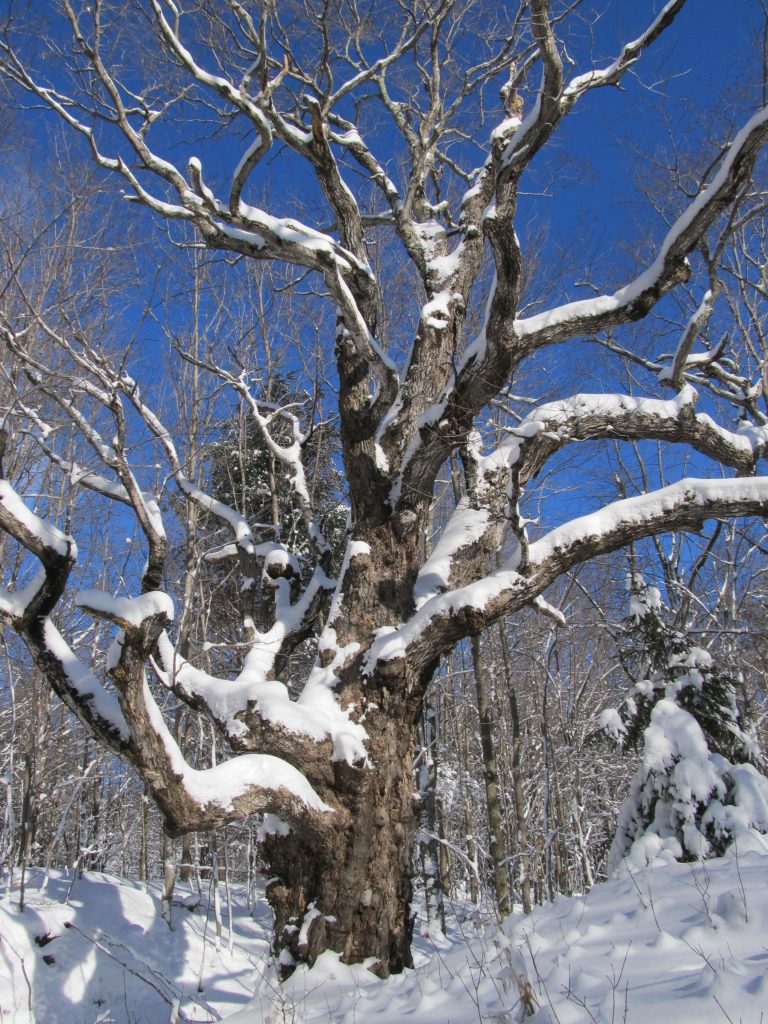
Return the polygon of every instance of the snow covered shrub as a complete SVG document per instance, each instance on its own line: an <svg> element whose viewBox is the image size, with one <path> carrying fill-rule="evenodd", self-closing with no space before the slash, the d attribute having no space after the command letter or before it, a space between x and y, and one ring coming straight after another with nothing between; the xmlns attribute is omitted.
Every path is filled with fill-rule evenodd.
<svg viewBox="0 0 768 1024"><path fill-rule="evenodd" d="M600 725L623 750L642 747L642 762L631 782L629 795L622 805L608 863L609 874L615 871L625 859L633 866L644 866L659 856L685 861L721 855L740 829L751 828L768 833L768 781L763 773L765 764L754 736L741 725L734 678L688 637L664 623L660 591L636 575L631 580L630 626L640 649L636 680L621 708L604 711Z"/></svg>

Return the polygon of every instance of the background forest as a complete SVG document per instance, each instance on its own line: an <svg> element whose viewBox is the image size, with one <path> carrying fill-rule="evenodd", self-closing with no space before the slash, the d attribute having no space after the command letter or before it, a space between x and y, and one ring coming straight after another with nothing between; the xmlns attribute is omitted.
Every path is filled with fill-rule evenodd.
<svg viewBox="0 0 768 1024"><path fill-rule="evenodd" d="M631 581L637 572L661 591L663 629L682 632L733 674L742 715L765 746L766 601L765 542L761 524L714 523L702 531L654 539L569 573L548 596L545 613L531 609L510 628L503 621L445 657L425 701L420 743L412 762L423 804L416 860L418 883L435 899L429 909L439 923L443 896L509 909L583 891L604 876L618 814L643 743L621 750L601 728L604 711L619 707L649 655L636 617L631 614ZM157 282L139 313L129 305L145 239L114 244L108 214L99 219L99 192L73 200L62 214L49 215L30 175L2 225L6 246L24 265L29 295L54 292L108 339L114 308L140 320L128 352L149 372L157 360L167 366L177 389L166 391L166 415L184 439L190 473L214 496L257 523L277 524L285 537L306 530L283 470L258 441L243 403L233 407L203 393L199 368L177 356L182 345L194 351L209 337L232 351L257 341L265 365L257 380L266 402L294 404L309 423L309 485L340 559L346 533L343 478L334 423L323 418L324 388L316 348L310 374L318 383L311 394L295 382L304 379L285 340L309 329L300 288L268 298L261 275L242 275L229 293L217 278L218 270L182 248L174 252L173 281ZM98 870L145 879L171 872L206 886L224 864L233 879L246 882L257 872L259 819L171 842L163 836L161 818L136 775L91 739L30 665L17 641L3 636L2 768L5 798L2 841L4 871L13 878L28 864ZM205 554L216 547L217 523L168 499L168 515L178 527L167 584L185 609L178 642L187 657L219 675L230 669L240 610L232 601L231 568ZM86 526L88 558L80 568L87 584L117 591L134 568L135 534L127 533L121 514L71 487L77 460L41 462L41 452L50 453L47 432L14 431L8 418L4 436L6 472L31 483L41 502L63 522L75 516ZM168 697L163 711L192 763L208 766L224 755L215 730ZM631 493L652 475L664 479L665 453L659 445L635 444L629 453L615 449L606 468L624 493ZM543 483L568 507L570 474L594 474L594 486L601 486L594 455L586 450ZM92 624L69 607L80 652L103 650ZM455 479L448 470L435 497L434 518L446 517L456 504ZM97 556L105 535L122 537L117 558L104 565ZM307 643L293 654L297 681L313 652ZM258 589L253 603L257 615L270 599ZM509 410L501 402L494 413L499 430ZM11 578L23 569L19 557L9 565ZM742 248L732 258L753 261L755 256ZM174 326L157 321L171 307ZM734 301L753 299L751 286Z"/></svg>
<svg viewBox="0 0 768 1024"><path fill-rule="evenodd" d="M74 592L131 596L150 572L176 608L174 651L207 677L233 677L252 642L315 580L318 529L325 540L321 569L333 582L348 569L352 530L349 464L342 449L351 429L342 407L350 385L333 363L343 331L326 279L297 262L264 261L202 243L191 221L153 216L77 143L65 116L41 118L42 104L13 62L16 33L27 42L29 65L81 54L52 15L41 30L42 52L30 41L31 4L6 25L0 142L3 165L0 204L0 325L4 345L0 383L0 473L44 520L78 535L74 583L55 607L55 624L95 678L114 670L114 613L98 619ZM631 791L647 820L622 818L626 851L652 819L664 785L638 796L645 733L655 699L685 690L695 669L720 686L710 750L761 770L767 735L768 589L765 521L722 515L677 532L657 532L567 568L547 590L512 615L470 629L438 656L421 701L411 767L418 798L414 866L425 931L440 939L447 906L499 916L585 891L608 876L622 804ZM743 4L743 25L716 59L716 32L698 10L675 37L697 51L694 86L682 100L673 44L652 47L622 86L643 109L632 129L617 114L613 95L589 108L601 131L544 152L522 190L516 224L527 257L516 286L521 316L599 292L609 250L609 287L640 273L723 162L728 142L766 99L766 22L759 4ZM700 388L702 432L718 414L732 436L751 437L755 464L765 451L768 185L763 156L691 247L693 271L636 326L575 333L565 349L532 351L514 381L483 402L474 427L441 458L419 526L419 556L427 562L468 501L473 443L499 446L555 400L596 391L669 398ZM92 735L61 699L10 628L0 639L0 768L3 791L0 867L22 905L28 869L102 871L143 881L163 878L163 912L171 920L176 877L211 895L221 929L220 887L243 883L255 901L263 862L259 843L280 828L270 811L172 837L144 779ZM554 441L507 519L525 547L552 526L689 476L724 475L711 452L689 438L608 428ZM385 285L375 299L376 352L403 364L423 313L418 271L373 230L387 221L369 199L362 186L369 265ZM167 665L154 649L147 657L154 700L188 765L202 771L227 761L236 745L202 709L202 702L167 683ZM330 232L317 183L309 185L287 143L278 145L286 163L266 156L253 192L264 207L289 203L293 214ZM575 67L614 51L638 18L617 3L607 16L552 3L551 24L570 26ZM320 599L272 666L294 700L323 649L319 637L331 614ZM450 239L460 230L447 211L469 183L447 146L412 214L419 227L439 221ZM162 140L180 161L229 127L243 149L248 132L212 102ZM35 584L28 548L0 531L7 618ZM185 104L179 62L169 70L136 31L116 36L115 67L130 50ZM459 347L480 329L493 269L487 252L477 269ZM298 55L325 23L324 7L288 4ZM135 385L149 406L121 409L98 389L112 375ZM503 125L532 107L536 86L521 80L514 110L510 71ZM156 511L166 526L167 553L155 567L145 541ZM446 33L476 22L475 4L444 4ZM376 139L400 172L407 162L389 126ZM364 390L373 408L386 373L372 356ZM247 522L259 545L233 561L238 523ZM126 462L141 484L140 500L119 491ZM472 111L488 136L495 125L484 93ZM382 43L354 4L362 48ZM521 28L521 58L534 68L537 50ZM296 85L295 103L309 125L315 109ZM699 824L713 794L688 799ZM490 573L510 551L507 538L487 559ZM505 85L501 62L481 87ZM156 114L136 100L148 134ZM299 449L303 480L284 453ZM709 854L726 844L714 824ZM449 51L440 69L458 75ZM696 856L681 837L680 860ZM600 132L622 156L607 156ZM415 64L412 109L420 108ZM226 27L213 20L208 44Z"/></svg>

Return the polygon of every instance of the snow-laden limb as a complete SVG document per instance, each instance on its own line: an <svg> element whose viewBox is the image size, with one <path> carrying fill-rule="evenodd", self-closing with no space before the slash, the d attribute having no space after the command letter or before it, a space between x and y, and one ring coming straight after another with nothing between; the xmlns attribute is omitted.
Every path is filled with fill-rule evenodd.
<svg viewBox="0 0 768 1024"><path fill-rule="evenodd" d="M107 671L117 690L120 709L129 734L125 754L141 773L164 814L167 828L175 833L212 828L234 818L241 818L249 813L270 811L292 820L322 813L330 809L317 795L299 770L277 757L252 753L210 770L196 770L189 767L146 681L146 663L163 638L172 608L167 595L157 593L144 595L134 600L113 598L101 592L91 591L80 595L79 604L96 616L118 623L122 627L108 658ZM63 661L66 652L58 651L57 656Z"/></svg>
<svg viewBox="0 0 768 1024"><path fill-rule="evenodd" d="M123 485L115 480L111 480L87 467L79 465L76 461L62 458L52 447L46 444L38 434L33 434L35 439L41 449L49 460L63 471L73 486L81 486L110 499L130 506L130 498L127 491ZM154 502L159 518L159 511L156 501L153 496L145 494L145 502L149 507Z"/></svg>
<svg viewBox="0 0 768 1024"><path fill-rule="evenodd" d="M666 4L644 32L634 40L624 45L618 57L605 68L592 70L575 76L567 83L563 84L563 68L549 20L548 4L537 0L532 6L532 27L544 66L541 85L533 110L517 126L512 138L505 147L502 160L504 170L520 171L547 140L564 116L568 114L578 99L592 89L619 84L625 73L672 22L684 5L686 0L671 0Z"/></svg>
<svg viewBox="0 0 768 1024"><path fill-rule="evenodd" d="M189 766L170 731L145 680L141 688L141 703L156 742L152 762L169 791L163 802L175 805L184 813L169 823L181 831L192 831L260 811L266 811L290 818L301 816L306 812L325 813L332 810L316 793L301 772L280 758L263 754L245 754L207 769L194 769Z"/></svg>
<svg viewBox="0 0 768 1024"><path fill-rule="evenodd" d="M238 736L249 732L247 726L236 717L247 710L249 700L254 700L258 684L251 680L233 680L216 677L192 665L177 652L167 633L163 632L160 636L157 647L159 660L154 666L155 671L165 686L191 706L204 708L225 732L230 741L236 744Z"/></svg>
<svg viewBox="0 0 768 1024"><path fill-rule="evenodd" d="M521 484L534 476L553 453L568 443L582 440L651 438L687 444L721 464L745 474L753 472L756 465L768 452L768 429L741 423L736 431L718 425L709 415L695 413L696 391L686 384L673 399L664 400L623 394L577 394L538 407L530 412L517 427L512 427L494 456L517 467Z"/></svg>
<svg viewBox="0 0 768 1024"><path fill-rule="evenodd" d="M62 700L93 733L137 767L160 804L170 828L180 831L210 827L254 811L271 811L291 819L329 810L297 768L274 756L250 754L242 761L212 769L212 774L191 769L184 760L145 681L144 666L161 633L173 617L173 604L164 592L148 592L136 598L116 598L95 589L78 593L75 603L93 615L122 627L107 659L107 673L115 683L118 697L108 691L68 645L47 614L61 595L75 555L74 541L29 510L7 481L0 481L0 526L39 559L43 568L27 587L0 595L0 612L21 634L39 668L43 671ZM319 732L317 707L302 717L309 731ZM284 722L284 710L275 713ZM345 718L334 703L338 717ZM303 618L303 608L295 614Z"/></svg>
<svg viewBox="0 0 768 1024"><path fill-rule="evenodd" d="M276 218L264 211L244 204L240 198L244 177L233 178L230 198L237 199L236 209L232 210L206 190L200 196L194 187L201 179L200 161L191 169L189 182L179 168L150 148L145 134L155 118L147 107L145 127L136 129L132 121L135 97L125 91L112 76L102 59L99 49L100 25L88 41L87 31L73 9L67 7L67 15L74 33L84 47L115 123L138 160L138 168L145 169L161 181L161 187L154 191L145 186L132 161L105 154L91 125L74 113L81 107L73 98L42 84L32 77L16 53L5 43L0 50L5 74L35 95L87 141L94 161L103 168L121 175L129 185L134 198L165 218L192 221L210 245L262 259L275 259L321 271L333 263L343 272L370 273L369 268L330 236L290 218ZM265 138L270 136L269 124L259 106L246 92L236 88L224 78L204 71L196 62L169 25L157 0L151 0L158 25L169 46L191 74L201 83L213 89L235 107L248 115ZM166 186L171 188L178 198L177 202L168 201Z"/></svg>
<svg viewBox="0 0 768 1024"><path fill-rule="evenodd" d="M448 429L470 409L476 413L504 387L522 358L542 346L562 342L581 335L589 335L642 318L670 289L688 278L687 256L749 180L758 152L768 136L768 107L758 111L734 137L714 176L671 227L653 264L627 285L613 293L570 302L526 318L515 317L520 252L514 233L506 222L515 216L516 197L504 196L498 185L493 217L485 224L498 257L497 280L488 302L485 319L475 341L468 346L455 374L455 381L443 397L444 417ZM427 458L423 453L411 460L421 470ZM424 448L439 449L440 439L433 436Z"/></svg>
<svg viewBox="0 0 768 1024"><path fill-rule="evenodd" d="M563 626L567 625L567 619L564 613L547 601L540 595L533 599L532 606L543 615L550 619L558 625Z"/></svg>
<svg viewBox="0 0 768 1024"><path fill-rule="evenodd" d="M340 707L334 692L334 684L325 678L330 670L327 666L308 681L297 700L291 699L287 686L273 677L275 660L283 648L285 640L302 625L318 593L332 584L319 568L297 604L291 606L287 600L271 629L264 632L256 631L241 671L234 679L219 678L196 668L180 656L165 633L160 634L157 646L160 662L158 673L165 684L189 704L206 710L220 726L235 747L242 750L263 749L271 744L286 752L288 737L305 738L316 744L331 742L329 757L353 762L365 759L365 729L353 720L347 710ZM293 756L298 759L307 746L297 742Z"/></svg>
<svg viewBox="0 0 768 1024"><path fill-rule="evenodd" d="M497 184L496 214L486 225L494 250L498 252L496 281L489 295L484 322L474 343L468 346L454 375L438 382L441 393L435 407L435 420L443 429L421 429L417 421L408 431L401 480L393 492L410 501L436 472L452 446L450 441L465 430L468 409L477 414L504 386L522 359L541 346L562 342L581 335L588 335L641 318L672 288L688 277L687 256L749 179L755 159L768 134L768 107L758 111L734 137L713 178L670 228L653 264L617 292L575 301L526 318L515 318L520 251L511 223L516 207L516 199L503 197ZM723 460L745 472L749 458L732 451L737 461ZM709 444L715 437L699 419L696 432ZM397 433L397 422L387 428L391 434ZM501 273L499 260L505 260Z"/></svg>
<svg viewBox="0 0 768 1024"><path fill-rule="evenodd" d="M768 452L768 430L746 426L733 431L722 428L707 415L695 413L696 392L687 385L673 399L663 400L618 394L578 394L536 408L487 455L475 454L474 499L462 498L452 513L434 550L420 570L414 589L415 604L418 609L432 596L467 581L471 554L498 529L498 517L491 514L489 502L502 500L511 483L507 467L515 471L515 486L519 488L540 471L548 458L566 444L582 440L653 438L688 444L723 465L729 466L744 474L753 472L756 464Z"/></svg>
<svg viewBox="0 0 768 1024"><path fill-rule="evenodd" d="M79 119L74 112L80 106L70 97L51 87L44 85L30 75L23 62L12 48L4 42L0 46L3 72L12 80L34 95L59 116L73 130L83 136L87 143L93 160L99 167L122 176L130 186L135 198L160 215L170 219L194 221L197 210L181 203L173 203L147 190L127 162L120 156L109 156L100 149L92 127L85 118ZM198 202L197 197L190 191L184 178L172 165L155 155L147 146L143 139L143 133L136 131L131 124L117 88L99 60L99 76L116 103L115 120L139 157L141 164L167 182L181 195ZM70 20L76 35L82 37L75 15Z"/></svg>
<svg viewBox="0 0 768 1024"><path fill-rule="evenodd" d="M246 403L257 426L261 436L270 453L290 471L290 484L299 502L309 535L320 552L328 551L329 547L318 524L314 522L312 504L310 498L302 456L302 448L306 439L301 430L298 417L288 408L283 407L275 410L268 416L262 414L258 400L253 396L243 374L236 378L222 370L214 368L213 372L228 382ZM283 417L291 427L291 442L287 445L282 445L274 439L269 428L272 420Z"/></svg>
<svg viewBox="0 0 768 1024"><path fill-rule="evenodd" d="M658 375L659 382L668 382L679 391L684 387L686 368L701 361L702 357L691 356L691 350L697 338L712 314L717 296L718 288L708 288L699 305L689 319L682 333L675 352L668 367L664 368ZM709 360L713 357L709 354L705 354L704 358Z"/></svg>
<svg viewBox="0 0 768 1024"><path fill-rule="evenodd" d="M367 762L366 743L368 736L363 724L353 716L353 707L340 704L337 691L340 683L339 672L359 650L359 644L339 645L333 625L341 600L337 593L319 642L322 663L315 666L297 699L292 699L286 685L275 677L276 659L284 650L285 641L304 620L317 595L332 584L319 568L313 582L294 607L285 602L286 614L276 616L274 625L267 631L255 631L240 673L233 680L217 677L192 665L177 652L168 636L162 632L157 641L158 662L153 666L162 683L189 705L205 712L216 721L234 749L277 754L300 767L311 763L321 776L328 775L333 761L360 764ZM369 550L366 544L351 542L348 546L347 561ZM286 581L278 581L279 586L287 591Z"/></svg>
<svg viewBox="0 0 768 1024"><path fill-rule="evenodd" d="M274 656L269 653L270 644L282 646L287 639L301 632L317 607L320 600L335 591L338 582L328 576L322 566L317 566L297 599L292 602L290 586L285 579L270 578L270 584L274 591L275 613L275 622L267 633L262 634L263 645L260 651L255 645L246 658L243 668L244 673L255 671L266 675L273 670ZM280 555L280 564L283 564L284 548L274 545L275 553ZM269 563L265 557L265 572Z"/></svg>
<svg viewBox="0 0 768 1024"><path fill-rule="evenodd" d="M396 366L374 338L361 312L353 294L340 272L339 268L335 267L333 276L328 282L337 299L348 332L360 354L369 364L376 373L390 401L398 391L399 380Z"/></svg>
<svg viewBox="0 0 768 1024"><path fill-rule="evenodd" d="M320 798L302 774L283 759L263 754L244 754L205 770L198 770L186 767L183 777L183 784L198 802L204 806L211 804L221 807L223 811L240 815L236 806L248 799L250 792L256 788L274 791L284 790L311 811L331 812L332 808Z"/></svg>
<svg viewBox="0 0 768 1024"><path fill-rule="evenodd" d="M174 682L174 673L165 673L178 694L196 707L207 710L239 749L260 750L265 729L280 731L283 745L288 745L287 737L303 737L296 745L298 759L310 739L315 745L328 742L327 759L335 748L360 756L364 735L326 694L315 693L311 710L291 702L284 684L270 680L277 658L285 655L293 639L303 637L324 596L336 586L319 565L296 597L295 588L284 576L299 577L299 564L285 545L273 541L257 544L247 519L194 484L185 474L176 446L165 424L144 401L137 383L124 372L107 377L109 368L95 359L86 366L109 391L94 385L91 396L108 402L114 415L119 405L118 392L124 393L165 452L175 482L183 496L227 526L235 542L229 546L243 560L244 575L254 576L253 558L262 561L262 582L270 589L275 621L269 630L257 631L252 616L244 606L246 640L250 647L240 676L235 681L196 677L188 671L185 678L200 684L183 686ZM32 415L39 441L74 482L82 480L95 491L130 506L147 520L156 502L140 492L125 458L126 441L122 415L118 421L118 436L111 445L106 445L69 398L62 398L64 408L78 426L84 427L95 451L117 475L119 482L111 481L56 455L45 440L51 432L39 417ZM94 590L78 594L76 603L92 614L122 627L108 654L107 672L116 671L132 642L139 645L142 628L158 617L170 624L174 609L168 595L155 590L135 598L115 598ZM260 429L269 442L268 449L287 465L308 524L309 535L321 552L329 549L312 519L311 503L302 460L303 437L297 416L288 408L262 410L241 379ZM17 496L14 522L17 532L27 525L26 545L32 550L37 535L53 543L55 557L62 557L63 539L26 510ZM36 585L2 597L0 610L13 620L46 596L46 588ZM292 437L287 446L273 440L269 427L280 416L288 422ZM234 715L247 712L253 730ZM149 657L151 645L142 652Z"/></svg>
<svg viewBox="0 0 768 1024"><path fill-rule="evenodd" d="M0 480L0 528L13 535L29 550L43 561L51 553L74 562L77 555L77 547L73 539L54 526L46 522L30 509L16 492L7 480Z"/></svg>
<svg viewBox="0 0 768 1024"><path fill-rule="evenodd" d="M14 594L4 591L2 609L5 618L9 619L17 630L24 634L30 631L38 634L41 622L55 607L64 590L72 568L77 558L77 546L74 539L40 517L29 508L7 480L0 479L0 529L38 559L42 568L30 584Z"/></svg>
<svg viewBox="0 0 768 1024"><path fill-rule="evenodd" d="M66 386L61 388L61 372L52 370L19 343L20 339L9 329L3 330L4 339L37 389L58 405L91 447L102 463L114 473L119 482L119 487L97 475L85 474L90 487L111 498L127 503L132 507L149 548L144 577L145 589L153 589L160 584L167 548L167 542L161 512L156 498L142 490L126 457L127 426L119 376L110 372L103 358L93 349L78 339L76 344L35 313L34 319L55 347L66 352L80 372L71 377L65 376ZM116 434L110 443L106 443L81 406L83 396L93 400L110 413ZM52 430L35 412L30 417L38 429L36 440L45 451L48 447L46 440ZM53 461L61 466L69 462L52 455ZM25 402L20 402L20 408L26 412Z"/></svg>
<svg viewBox="0 0 768 1024"><path fill-rule="evenodd" d="M676 529L697 528L707 519L743 515L764 516L768 514L768 477L708 479L685 478L664 488L612 503L593 513L562 524L529 545L528 558L532 570L557 575L564 568L624 545L638 538Z"/></svg>
<svg viewBox="0 0 768 1024"><path fill-rule="evenodd" d="M571 79L562 92L565 99L569 99L582 94L593 87L617 83L620 74L634 63L641 51L654 41L671 22L673 18L682 8L685 0L671 0L662 9L650 26L637 38L623 47L621 53L607 68L599 70L595 69Z"/></svg>
<svg viewBox="0 0 768 1024"><path fill-rule="evenodd" d="M42 519L29 509L6 480L0 480L0 528L39 560L41 567L29 583L13 592L3 591L0 595L0 616L10 622L27 645L38 667L48 679L60 698L94 734L100 737L113 749L124 752L130 741L130 730L113 695L108 693L63 638L49 617L63 593L78 551L73 539Z"/></svg>
<svg viewBox="0 0 768 1024"><path fill-rule="evenodd" d="M749 178L755 159L768 134L768 107L763 107L750 118L733 139L713 179L699 194L674 223L668 232L653 263L632 281L614 293L568 303L527 318L515 320L513 328L516 338L528 347L550 344L578 335L590 334L644 316L657 300L686 274L685 259L701 237Z"/></svg>
<svg viewBox="0 0 768 1024"><path fill-rule="evenodd" d="M287 581L281 578L269 579L274 592L275 615L273 624L268 630L258 630L253 623L249 624L249 648L239 674L233 679L220 678L195 667L178 653L165 632L160 633L157 642L158 661L153 666L162 683L189 705L205 712L216 722L236 750L276 750L299 763L311 749L313 759L323 756L319 745L330 743L325 757L354 761L364 760L366 732L339 704L331 685L321 685L318 678L306 686L297 700L291 699L286 685L275 678L276 660L284 653L286 642L302 632L318 600L337 584L318 566L296 601L291 602L291 589ZM256 552L268 547L283 561L285 554L281 545L260 545ZM114 622L119 610L110 607L107 601L107 608ZM79 603L94 606L89 597L81 598ZM267 553L264 557L266 567L270 558Z"/></svg>
<svg viewBox="0 0 768 1024"><path fill-rule="evenodd" d="M369 674L375 670L384 671L383 664L407 660L415 665L426 659L436 641L436 635L450 635L456 639L479 631L513 606L520 607L532 599L528 582L517 570L518 557L512 556L502 567L466 586L438 594L426 600L410 618L399 626L379 630L365 658L365 667ZM500 600L504 602L504 611L496 614L495 609Z"/></svg>
<svg viewBox="0 0 768 1024"><path fill-rule="evenodd" d="M131 732L115 695L107 690L65 640L49 617L29 616L39 590L29 597L23 607L19 606L19 592L9 596L16 599L9 611L15 615L15 627L25 641L38 668L42 671L61 700L89 730L110 748L126 756L131 746Z"/></svg>
<svg viewBox="0 0 768 1024"><path fill-rule="evenodd" d="M115 695L107 691L83 661L73 651L51 620L46 620L43 627L44 650L60 666L65 678L66 692L65 702L83 720L83 709L87 710L86 725L98 724L100 735L105 730L117 733L121 740L128 742L130 738L130 730Z"/></svg>
<svg viewBox="0 0 768 1024"><path fill-rule="evenodd" d="M0 587L0 618L4 618L10 622L22 621L36 597L41 591L46 582L46 572L42 568L33 578L24 585L14 590L10 590Z"/></svg>
<svg viewBox="0 0 768 1024"><path fill-rule="evenodd" d="M261 238L263 255L284 260L311 269L321 270L329 264L341 273L347 274L354 271L370 275L370 269L329 235L293 218L278 218L259 208L246 204L241 200L237 210L228 222L213 222L211 228L224 231L236 229Z"/></svg>
<svg viewBox="0 0 768 1024"><path fill-rule="evenodd" d="M230 188L229 205L230 212L234 212L239 208L242 191L248 178L258 163L271 147L272 141L272 134L267 121L263 116L256 128L256 137L253 142L244 153L234 171Z"/></svg>
<svg viewBox="0 0 768 1024"><path fill-rule="evenodd" d="M161 591L148 592L134 598L126 597L115 597L103 591L95 589L90 589L77 592L75 598L75 605L100 618L106 619L124 628L141 626L145 620L156 615L163 615L170 623L174 617L174 609L172 600L167 594Z"/></svg>
<svg viewBox="0 0 768 1024"><path fill-rule="evenodd" d="M174 478L180 490L186 497L200 508L213 516L226 523L231 530L234 538L234 550L240 549L246 554L253 554L255 550L254 538L250 524L243 516L230 506L212 497L191 481L180 471L174 473Z"/></svg>
<svg viewBox="0 0 768 1024"><path fill-rule="evenodd" d="M66 474L73 486L81 486L126 505L130 505L130 497L126 489L119 481L111 480L87 467L80 466L76 461L64 458L47 442L54 429L40 417L36 410L17 398L16 406L34 425L36 429L27 431L41 450L50 461ZM158 524L162 523L157 503L151 495L144 495L145 503L149 506L154 502ZM99 453L103 457L106 447L100 444Z"/></svg>
<svg viewBox="0 0 768 1024"><path fill-rule="evenodd" d="M489 524L489 513L487 509L479 509L471 505L468 498L464 497L459 502L439 540L431 554L420 569L413 591L417 609L432 597L448 588L451 580L453 561L465 546L473 547L485 532Z"/></svg>
<svg viewBox="0 0 768 1024"><path fill-rule="evenodd" d="M499 568L463 586L428 597L407 621L395 627L380 629L365 658L366 672L394 670L396 665L406 661L412 666L427 662L434 648L478 632L495 621L535 601L551 582L573 566L644 537L684 529L698 529L706 519L768 515L768 476L717 480L687 478L667 487L610 504L596 512L565 523L526 545L524 566L519 545Z"/></svg>

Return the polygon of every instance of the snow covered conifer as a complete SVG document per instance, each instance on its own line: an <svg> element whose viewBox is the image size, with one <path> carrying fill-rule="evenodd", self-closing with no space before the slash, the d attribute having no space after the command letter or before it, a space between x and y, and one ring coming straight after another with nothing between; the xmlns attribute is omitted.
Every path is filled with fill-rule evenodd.
<svg viewBox="0 0 768 1024"><path fill-rule="evenodd" d="M616 833L609 856L609 871L615 871L625 859L633 866L643 866L662 853L681 861L720 855L742 827L768 831L768 781L762 773L764 762L754 737L741 725L734 678L688 636L664 623L661 594L637 574L631 578L630 620L641 651L636 680L621 708L604 712L601 725L624 750L642 745L642 762L632 780L629 794L620 811Z"/></svg>

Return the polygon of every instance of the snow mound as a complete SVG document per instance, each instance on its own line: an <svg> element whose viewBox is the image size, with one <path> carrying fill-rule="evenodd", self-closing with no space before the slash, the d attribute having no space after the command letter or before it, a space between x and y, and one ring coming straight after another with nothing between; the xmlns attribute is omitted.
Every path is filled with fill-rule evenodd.
<svg viewBox="0 0 768 1024"><path fill-rule="evenodd" d="M650 1021L673 1021L677 1024L723 1024L727 1019L758 1024L768 1005L768 890L765 885L768 853L766 838L753 832L743 834L735 852L700 863L666 863L599 884L583 897L561 898L534 910L533 916L514 915L502 927L452 923L447 948L430 949L422 936L416 947L417 968L382 983L362 966L344 966L334 954L326 953L311 970L298 970L286 985L278 1003L265 990L248 1008L232 1017L228 1024L259 1024L287 1020L309 1024L473 1024L479 1021L506 1024L523 1021L533 1024L646 1024ZM527 979L531 985L533 1014L524 1017L520 991Z"/></svg>
<svg viewBox="0 0 768 1024"><path fill-rule="evenodd" d="M768 839L746 830L725 856L696 863L667 862L664 858L595 887L587 895L565 898L508 919L503 928L482 922L472 907L454 907L447 939L434 946L424 923L416 927L415 969L382 982L363 965L347 966L333 953L325 953L311 970L299 969L282 988L276 984L269 958L270 915L262 895L251 917L242 888L233 888L233 945L229 951L226 914L220 951L214 949L212 917L197 896L179 889L173 932L160 915L159 888L91 873L72 883L71 875L31 873L25 912L18 913L16 891L0 901L0 1017L21 1024L167 1024L178 1002L181 1021L227 1020L231 1024L390 1024L461 1024L530 1022L534 1024L638 1024L674 1020L676 1024L720 1024L727 1019L758 1024L768 1005L768 886ZM533 1015L523 1017L523 992Z"/></svg>
<svg viewBox="0 0 768 1024"><path fill-rule="evenodd" d="M213 912L208 913L207 889L203 887L203 898L183 886L177 886L173 910L173 931L161 916L160 883L141 884L90 871L74 881L71 873L52 871L47 879L42 871L32 870L28 875L25 910L18 912L18 889L0 899L0 1020L23 1024L168 1024L177 1010L179 1021L209 1022L225 1018L249 1003L265 960L271 926L271 913L262 900L256 918L248 915L242 891L233 916L233 944L230 952L226 912L220 950L216 951Z"/></svg>

